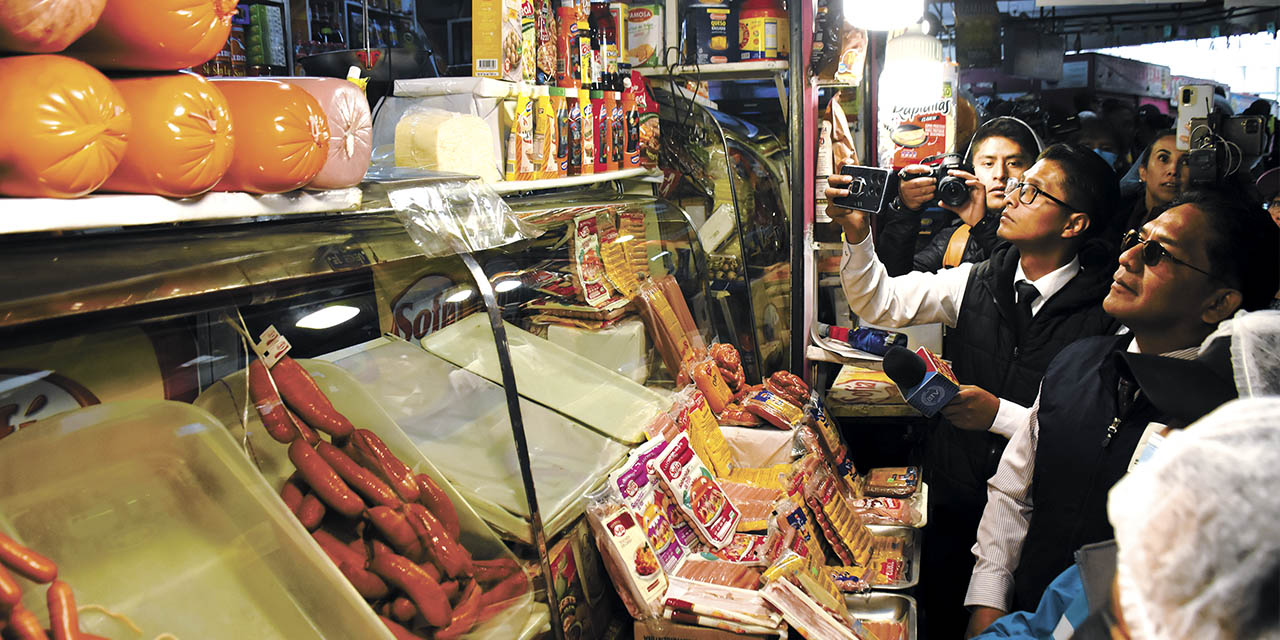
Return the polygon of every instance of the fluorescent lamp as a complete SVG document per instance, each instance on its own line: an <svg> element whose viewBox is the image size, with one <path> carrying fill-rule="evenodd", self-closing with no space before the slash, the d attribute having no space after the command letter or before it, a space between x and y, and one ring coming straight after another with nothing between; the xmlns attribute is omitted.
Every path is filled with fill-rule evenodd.
<svg viewBox="0 0 1280 640"><path fill-rule="evenodd" d="M327 329L344 323L353 318L360 313L360 308L344 305L331 305L317 310L308 314L297 321L294 326L302 329L319 330Z"/></svg>
<svg viewBox="0 0 1280 640"><path fill-rule="evenodd" d="M474 290L468 287L458 289L446 297L444 301L447 303L460 303L467 300L474 294Z"/></svg>
<svg viewBox="0 0 1280 640"><path fill-rule="evenodd" d="M512 278L510 279L506 279L499 282L494 286L495 291L499 293L505 293L519 288L522 284L519 279Z"/></svg>
<svg viewBox="0 0 1280 640"><path fill-rule="evenodd" d="M905 28L919 22L924 13L924 0L844 0L844 15L847 22L853 26L872 31L887 31Z"/></svg>

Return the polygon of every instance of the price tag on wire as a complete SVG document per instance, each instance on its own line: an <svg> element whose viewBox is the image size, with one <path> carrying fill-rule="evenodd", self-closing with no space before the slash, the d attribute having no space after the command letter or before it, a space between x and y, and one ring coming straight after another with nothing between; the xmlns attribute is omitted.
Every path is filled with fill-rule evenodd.
<svg viewBox="0 0 1280 640"><path fill-rule="evenodd" d="M272 324L260 335L259 340L254 346L254 350L267 368L271 368L291 349L291 345L284 336L280 334Z"/></svg>

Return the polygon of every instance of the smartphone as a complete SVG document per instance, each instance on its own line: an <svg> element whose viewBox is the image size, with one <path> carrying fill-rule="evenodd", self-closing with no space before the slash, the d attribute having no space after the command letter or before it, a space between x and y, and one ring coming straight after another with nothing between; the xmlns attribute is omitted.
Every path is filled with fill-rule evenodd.
<svg viewBox="0 0 1280 640"><path fill-rule="evenodd" d="M843 165L840 170L841 174L850 176L854 179L848 187L849 196L832 199L831 204L872 213L880 212L888 200L894 185L892 181L893 172L887 169L853 165Z"/></svg>
<svg viewBox="0 0 1280 640"><path fill-rule="evenodd" d="M1176 127L1176 146L1178 150L1189 151L1192 147L1193 119L1200 118L1207 118L1211 111L1214 97L1214 85L1185 85L1177 89L1177 99L1178 115Z"/></svg>

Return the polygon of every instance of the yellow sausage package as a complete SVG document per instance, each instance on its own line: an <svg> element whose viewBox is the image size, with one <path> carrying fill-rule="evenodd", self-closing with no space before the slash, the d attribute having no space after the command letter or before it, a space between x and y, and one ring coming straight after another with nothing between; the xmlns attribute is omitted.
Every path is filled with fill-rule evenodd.
<svg viewBox="0 0 1280 640"><path fill-rule="evenodd" d="M681 432L668 446L658 462L658 472L659 478L681 510L693 525L699 536L705 543L717 549L724 548L731 540L741 515L725 494L710 471L696 455L691 445L687 434Z"/></svg>
<svg viewBox="0 0 1280 640"><path fill-rule="evenodd" d="M698 457L708 464L713 474L717 479L726 477L732 469L732 453L704 394L690 385L676 396L674 408L675 420L681 431L686 432L693 448Z"/></svg>

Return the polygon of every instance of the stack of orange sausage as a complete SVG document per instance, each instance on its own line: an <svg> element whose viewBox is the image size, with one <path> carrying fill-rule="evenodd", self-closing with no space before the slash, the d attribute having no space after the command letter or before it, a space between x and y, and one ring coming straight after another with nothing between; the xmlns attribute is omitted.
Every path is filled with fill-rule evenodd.
<svg viewBox="0 0 1280 640"><path fill-rule="evenodd" d="M77 609L71 587L65 582L57 579L58 568L53 561L0 533L0 637L17 640L46 640L51 636L56 640L102 640L97 636L84 633L79 629ZM42 626L36 614L21 604L22 590L10 571L38 584L49 584L46 596L51 630L47 632Z"/></svg>
<svg viewBox="0 0 1280 640"><path fill-rule="evenodd" d="M256 359L249 367L250 396L271 438L288 445L288 455L296 470L281 489L281 497L351 584L374 608L385 625L401 640L428 637L444 640L458 637L499 613L529 589L528 578L515 561L505 558L476 561L459 542L460 530L457 512L449 498L429 476L415 473L392 453L375 433L357 428L331 405L309 374L287 355L269 370Z"/></svg>

